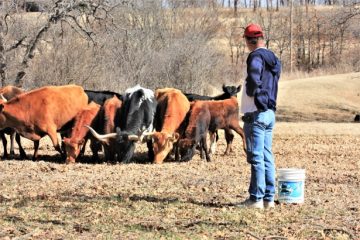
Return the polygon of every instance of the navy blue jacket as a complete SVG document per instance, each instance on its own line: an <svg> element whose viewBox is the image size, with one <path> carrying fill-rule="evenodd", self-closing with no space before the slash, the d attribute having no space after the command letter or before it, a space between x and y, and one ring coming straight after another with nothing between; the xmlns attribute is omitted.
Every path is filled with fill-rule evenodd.
<svg viewBox="0 0 360 240"><path fill-rule="evenodd" d="M246 94L251 97L254 97L255 105L259 111L265 111L269 109L276 111L276 103L278 88L278 83L281 71L281 64L279 60L272 51L264 48L259 48L254 51L250 53L247 59L247 73L248 75L246 79Z"/></svg>

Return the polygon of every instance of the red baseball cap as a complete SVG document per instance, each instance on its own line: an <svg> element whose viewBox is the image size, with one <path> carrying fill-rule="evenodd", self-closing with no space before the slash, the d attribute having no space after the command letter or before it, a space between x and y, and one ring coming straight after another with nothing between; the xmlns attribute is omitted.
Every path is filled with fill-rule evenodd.
<svg viewBox="0 0 360 240"><path fill-rule="evenodd" d="M264 35L262 29L259 25L255 24L249 24L245 29L243 37L252 37L250 38L259 37L263 37Z"/></svg>

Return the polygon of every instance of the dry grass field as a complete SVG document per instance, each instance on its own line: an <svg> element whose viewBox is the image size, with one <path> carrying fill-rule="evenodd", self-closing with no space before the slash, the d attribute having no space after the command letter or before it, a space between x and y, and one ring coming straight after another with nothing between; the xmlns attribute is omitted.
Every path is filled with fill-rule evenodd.
<svg viewBox="0 0 360 240"><path fill-rule="evenodd" d="M355 113L360 113L360 72L356 73L340 74L336 75L316 77L292 80L280 80L279 85L279 93L278 100L279 110L277 114L278 120L287 121L314 121L337 122L350 122L354 120Z"/></svg>
<svg viewBox="0 0 360 240"><path fill-rule="evenodd" d="M277 168L294 167L306 169L305 200L304 205L293 205L277 204L275 210L263 210L243 209L233 206L247 197L250 169L241 150L240 138L236 135L234 152L227 156L222 155L225 149L224 136L220 136L217 153L213 157L213 161L208 163L197 156L191 161L186 163L167 162L162 165L140 164L116 165L83 163L68 165L55 163L58 157L47 137L41 141L40 162L12 160L0 161L0 239L360 239L360 124L352 123L321 122L310 121L308 122L277 122L274 139L274 152ZM304 80L285 81L281 84L279 100L283 110L282 115L290 115L294 119L298 111L302 113L300 120L315 120L312 114L322 108L326 102L347 104L355 109L358 98L354 92L359 91L360 87L354 83L359 74L351 74ZM340 78L352 79L345 95L342 89L347 84L340 84L333 90L330 83L341 83ZM142 160L145 156L145 146L138 146L135 160ZM28 155L32 154L32 144L23 140ZM317 93L322 97L313 97L319 101L319 105L309 99ZM328 111L343 113L343 110L330 108ZM294 113L284 106L294 106Z"/></svg>

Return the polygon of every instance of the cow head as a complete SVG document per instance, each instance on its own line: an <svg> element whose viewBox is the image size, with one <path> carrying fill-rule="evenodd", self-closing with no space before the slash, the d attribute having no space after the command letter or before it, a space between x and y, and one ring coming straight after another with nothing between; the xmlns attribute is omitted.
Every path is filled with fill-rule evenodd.
<svg viewBox="0 0 360 240"><path fill-rule="evenodd" d="M3 113L4 105L5 102L6 104L7 100L3 95L4 94L0 94L0 129L3 129L3 127L6 121L6 118Z"/></svg>
<svg viewBox="0 0 360 240"><path fill-rule="evenodd" d="M83 145L85 141L84 139L78 140L74 140L65 137L63 140L63 144L65 145L66 155L67 153L66 162L67 163L74 163L80 152L81 148Z"/></svg>
<svg viewBox="0 0 360 240"><path fill-rule="evenodd" d="M153 132L155 133L151 133L151 136L153 141L154 159L154 163L161 164L172 149L173 148L173 144L178 141L179 137L179 133L173 133L173 134L158 132Z"/></svg>
<svg viewBox="0 0 360 240"><path fill-rule="evenodd" d="M181 139L179 142L179 149L181 157L181 161L187 161L191 160L195 153L196 143L197 142L193 139L184 138L186 139Z"/></svg>
<svg viewBox="0 0 360 240"><path fill-rule="evenodd" d="M231 98L231 96L236 96L239 91L240 93L241 87L241 85L237 86L239 87L233 86L226 86L223 84L222 88L224 93L228 94Z"/></svg>

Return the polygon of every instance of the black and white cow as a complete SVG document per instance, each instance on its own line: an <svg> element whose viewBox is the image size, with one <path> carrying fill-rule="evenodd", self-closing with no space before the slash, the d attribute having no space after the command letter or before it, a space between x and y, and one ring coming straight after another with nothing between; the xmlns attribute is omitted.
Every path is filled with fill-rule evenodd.
<svg viewBox="0 0 360 240"><path fill-rule="evenodd" d="M135 151L135 142L142 139L145 133L153 131L153 121L156 110L157 103L152 90L140 87L138 84L137 86L127 89L124 96L122 107L120 111L120 119L117 124L116 133L112 133L103 135L97 134L94 129L89 128L93 135L99 140L106 143L112 138L116 138L116 148L115 146L118 161L125 163L129 163ZM149 160L152 161L154 156L151 139L147 143Z"/></svg>

